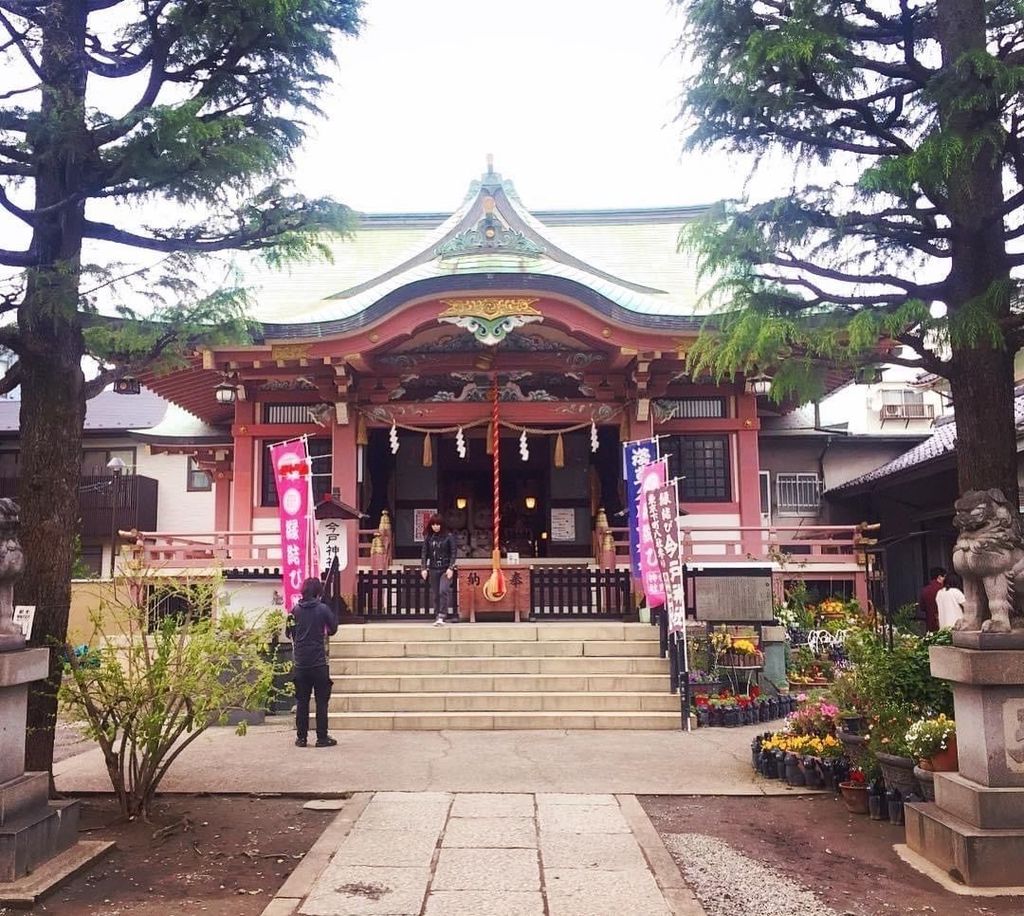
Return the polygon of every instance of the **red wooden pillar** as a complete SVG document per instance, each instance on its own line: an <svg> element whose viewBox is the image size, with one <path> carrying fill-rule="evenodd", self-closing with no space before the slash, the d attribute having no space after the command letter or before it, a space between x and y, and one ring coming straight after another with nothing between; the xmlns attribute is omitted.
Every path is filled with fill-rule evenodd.
<svg viewBox="0 0 1024 916"><path fill-rule="evenodd" d="M230 529L231 521L231 512L230 514L233 475L225 470L217 470L214 475L214 531L226 531Z"/></svg>
<svg viewBox="0 0 1024 916"><path fill-rule="evenodd" d="M358 509L356 423L353 419L345 425L333 425L331 450L332 458L332 488L339 490L340 500ZM358 536L359 524L358 519L344 523L347 539L348 562L345 569L341 571L341 591L352 608L356 587L356 573L359 560L358 553ZM318 494L315 498L320 499L323 494Z"/></svg>
<svg viewBox="0 0 1024 916"><path fill-rule="evenodd" d="M737 445L737 486L741 528L757 528L761 525L758 436L759 426L755 396L740 390L737 396L737 417L742 425L736 435ZM759 558L764 552L764 545L757 531L744 531L741 538L742 552Z"/></svg>
<svg viewBox="0 0 1024 916"><path fill-rule="evenodd" d="M255 496L254 484L257 459L255 440L250 433L255 419L255 403L251 401L235 401L235 423L233 428L234 448L234 469L231 485L231 531L252 531L253 521L253 507Z"/></svg>

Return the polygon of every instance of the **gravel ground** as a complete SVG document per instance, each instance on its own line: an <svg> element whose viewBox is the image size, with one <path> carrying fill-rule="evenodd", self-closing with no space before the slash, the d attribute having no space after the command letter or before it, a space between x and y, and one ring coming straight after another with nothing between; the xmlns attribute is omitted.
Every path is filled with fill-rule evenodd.
<svg viewBox="0 0 1024 916"><path fill-rule="evenodd" d="M841 916L838 912L825 904L816 895L759 862L738 852L721 840L700 834L666 834L666 845L683 871L686 879L709 916Z"/></svg>

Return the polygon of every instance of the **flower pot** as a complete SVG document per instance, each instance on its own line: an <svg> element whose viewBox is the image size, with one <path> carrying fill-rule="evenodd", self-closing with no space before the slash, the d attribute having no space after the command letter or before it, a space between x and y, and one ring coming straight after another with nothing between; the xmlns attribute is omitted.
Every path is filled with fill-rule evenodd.
<svg viewBox="0 0 1024 916"><path fill-rule="evenodd" d="M775 755L769 751L762 751L761 756L761 772L764 777L769 779L773 779L777 778L777 773Z"/></svg>
<svg viewBox="0 0 1024 916"><path fill-rule="evenodd" d="M920 768L934 772L958 772L958 755L956 739L954 734L947 741L947 748L930 757L920 763Z"/></svg>
<svg viewBox="0 0 1024 916"><path fill-rule="evenodd" d="M835 765L837 761L830 759L817 759L817 770L823 787L827 790L835 792L837 788L836 773Z"/></svg>
<svg viewBox="0 0 1024 916"><path fill-rule="evenodd" d="M735 707L729 707L723 710L723 720L722 724L726 727L735 727L739 725L739 710Z"/></svg>
<svg viewBox="0 0 1024 916"><path fill-rule="evenodd" d="M711 707L709 711L709 723L711 727L721 727L723 724L723 720L724 710L720 707Z"/></svg>
<svg viewBox="0 0 1024 916"><path fill-rule="evenodd" d="M931 802L935 802L934 775L932 771L925 770L918 766L914 768L914 774L922 797L924 801Z"/></svg>
<svg viewBox="0 0 1024 916"><path fill-rule="evenodd" d="M823 781L818 769L818 762L817 758L806 756L801 759L801 771L804 773L805 783L808 788L823 788Z"/></svg>
<svg viewBox="0 0 1024 916"><path fill-rule="evenodd" d="M885 796L880 792L874 792L869 789L867 796L869 816L871 820L884 820L888 818L888 811Z"/></svg>
<svg viewBox="0 0 1024 916"><path fill-rule="evenodd" d="M899 826L904 824L904 815L903 800L902 796L898 790L889 790L886 795L888 817L890 824Z"/></svg>
<svg viewBox="0 0 1024 916"><path fill-rule="evenodd" d="M710 727L710 716L708 707L701 706L696 709L697 720L698 728Z"/></svg>
<svg viewBox="0 0 1024 916"><path fill-rule="evenodd" d="M785 773L786 782L791 786L804 786L806 783L804 775L800 767L798 759L795 754L786 754Z"/></svg>
<svg viewBox="0 0 1024 916"><path fill-rule="evenodd" d="M774 753L776 769L776 778L780 780L785 780L786 776L786 769L785 765L786 753L780 750L776 750Z"/></svg>
<svg viewBox="0 0 1024 916"><path fill-rule="evenodd" d="M839 785L840 792L847 809L850 814L868 814L868 803L867 786L848 782L844 782Z"/></svg>
<svg viewBox="0 0 1024 916"><path fill-rule="evenodd" d="M903 796L913 793L920 795L914 773L915 761L909 758L881 753L877 753L877 759L882 771L882 775L887 788L898 789Z"/></svg>
<svg viewBox="0 0 1024 916"><path fill-rule="evenodd" d="M853 715L849 716L842 716L843 728L848 734L855 735L860 735L863 729L864 720L862 716L858 715Z"/></svg>

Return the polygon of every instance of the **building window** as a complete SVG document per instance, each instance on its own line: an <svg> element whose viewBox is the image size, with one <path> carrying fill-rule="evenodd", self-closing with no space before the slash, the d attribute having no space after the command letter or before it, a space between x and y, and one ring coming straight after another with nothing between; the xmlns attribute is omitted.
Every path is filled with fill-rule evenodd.
<svg viewBox="0 0 1024 916"><path fill-rule="evenodd" d="M727 403L725 397L695 397L675 399L657 399L652 403L656 422L663 422L673 419L692 419L723 418L727 416Z"/></svg>
<svg viewBox="0 0 1024 916"><path fill-rule="evenodd" d="M212 490L212 477L208 471L199 468L197 461L194 457L190 456L188 460L187 483L187 491L192 492L208 492Z"/></svg>
<svg viewBox="0 0 1024 916"><path fill-rule="evenodd" d="M312 488L314 502L318 501L326 494L330 493L332 484L332 473L331 440L323 438L310 438L308 444L312 467ZM264 442L263 447L261 467L261 498L260 505L264 507L278 507L278 498L272 464L270 460L269 449L273 442Z"/></svg>
<svg viewBox="0 0 1024 916"><path fill-rule="evenodd" d="M123 474L131 474L135 472L136 466L136 450L132 448L108 449L98 449L88 448L82 450L81 472L82 476L94 476L109 477L111 473L107 466L108 462L116 456L124 462Z"/></svg>
<svg viewBox="0 0 1024 916"><path fill-rule="evenodd" d="M319 405L308 403L268 403L263 405L263 423L268 424L282 424L293 425L312 424L311 411Z"/></svg>
<svg viewBox="0 0 1024 916"><path fill-rule="evenodd" d="M822 481L816 473L780 473L775 476L776 488L775 511L780 515L803 516L819 514L822 489Z"/></svg>
<svg viewBox="0 0 1024 916"><path fill-rule="evenodd" d="M683 476L678 485L680 502L731 502L731 477L729 440L727 436L671 436L666 441L667 445L663 450L664 456L669 456L669 473Z"/></svg>

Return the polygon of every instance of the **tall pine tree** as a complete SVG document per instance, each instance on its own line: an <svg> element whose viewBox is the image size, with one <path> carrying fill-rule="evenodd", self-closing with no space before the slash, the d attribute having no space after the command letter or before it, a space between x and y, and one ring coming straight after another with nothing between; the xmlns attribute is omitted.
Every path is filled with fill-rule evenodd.
<svg viewBox="0 0 1024 916"><path fill-rule="evenodd" d="M193 257L228 250L261 250L273 260L308 253L321 233L342 231L349 225L349 211L330 200L308 200L290 192L280 176L303 137L302 117L312 115L339 37L358 33L360 0L0 0L0 204L22 227L26 245L0 245L0 265L23 271L0 301L0 310L18 319L0 327L0 345L17 354L0 390L21 386L20 529L28 567L17 589L17 601L38 606L32 643L51 646L66 639L77 516L81 437L86 401L123 371L181 356L197 342L240 331L244 323L242 296L229 289L199 297L185 275ZM95 279L82 254L94 241L167 254L161 282L146 280L151 292L164 295L140 315L123 308L117 324L97 320L87 292L114 279ZM51 767L59 661L53 652L50 681L37 686L30 697L27 768ZM105 369L87 382L81 364L87 353L99 357Z"/></svg>
<svg viewBox="0 0 1024 916"><path fill-rule="evenodd" d="M684 94L684 116L692 123L692 147L734 149L798 171L795 185L775 200L721 204L682 241L697 250L720 298L716 333L706 335L692 353L693 368L720 374L775 365L775 395L811 395L824 366L899 362L948 378L956 412L960 489L1000 487L1015 505L1018 495L1012 359L1024 342L1019 274L1024 258L1024 5L1018 0L681 0L689 22L681 46L695 69Z"/></svg>

